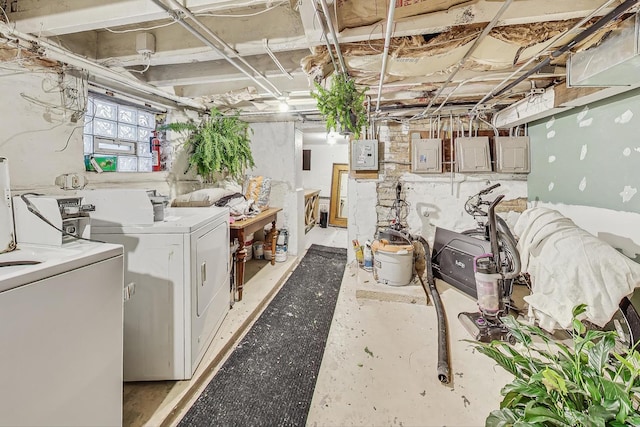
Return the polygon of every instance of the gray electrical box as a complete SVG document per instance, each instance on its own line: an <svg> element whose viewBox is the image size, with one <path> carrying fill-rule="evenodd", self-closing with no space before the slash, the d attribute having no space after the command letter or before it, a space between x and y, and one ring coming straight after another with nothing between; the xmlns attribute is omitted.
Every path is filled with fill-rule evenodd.
<svg viewBox="0 0 640 427"><path fill-rule="evenodd" d="M455 140L456 168L458 172L492 172L489 144L488 137L460 137Z"/></svg>
<svg viewBox="0 0 640 427"><path fill-rule="evenodd" d="M442 173L442 143L441 139L432 138L426 139L418 139L420 138L411 140L412 162L412 172L417 173Z"/></svg>
<svg viewBox="0 0 640 427"><path fill-rule="evenodd" d="M351 155L351 169L355 170L378 171L378 140L352 140Z"/></svg>
<svg viewBox="0 0 640 427"><path fill-rule="evenodd" d="M529 146L530 142L528 137L496 137L495 141L497 160L496 171L503 173L530 173L530 163L529 159L530 155Z"/></svg>

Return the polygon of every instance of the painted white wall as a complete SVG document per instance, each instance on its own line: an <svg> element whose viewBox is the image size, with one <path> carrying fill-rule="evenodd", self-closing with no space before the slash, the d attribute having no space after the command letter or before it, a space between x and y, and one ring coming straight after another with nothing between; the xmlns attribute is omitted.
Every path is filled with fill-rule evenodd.
<svg viewBox="0 0 640 427"><path fill-rule="evenodd" d="M82 117L76 124L71 121L72 111L62 108L60 91L55 89L44 92L43 88L57 88L58 77L56 73L41 72L25 73L3 76L0 80L0 89L3 101L0 105L0 114L3 124L3 130L0 136L0 154L8 159L12 189L27 190L37 190L54 186L55 177L64 173L84 173L82 134ZM66 84L74 84L75 79L67 78Z"/></svg>
<svg viewBox="0 0 640 427"><path fill-rule="evenodd" d="M297 134L294 122L271 122L267 123L251 123L250 127L254 131L251 140L251 147L256 167L246 173L265 176L272 179L270 206L283 208L282 212L278 215L277 228L287 228L289 235L289 253L296 256L303 246L302 241L304 235L304 191L301 186L300 171L302 167L302 138Z"/></svg>
<svg viewBox="0 0 640 427"><path fill-rule="evenodd" d="M432 244L436 227L459 231L475 228L477 224L473 217L465 212L464 206L469 197L477 193L488 186L499 183L500 187L494 190L485 200L491 200L499 194L505 194L505 200L527 197L527 187L526 176L503 176L496 174L488 175L484 177L458 174L454 175L453 180L449 177L438 177L405 173L402 177L403 189L409 208L407 220L409 230L412 234L421 235Z"/></svg>
<svg viewBox="0 0 640 427"><path fill-rule="evenodd" d="M305 189L311 189L320 190L320 197L325 198L330 198L332 173L332 168L334 163L341 163L345 164L349 162L348 155L348 143L343 139L331 145L324 140L317 142L310 142L307 136L302 148L306 150L311 150L311 170L302 172L303 185Z"/></svg>
<svg viewBox="0 0 640 427"><path fill-rule="evenodd" d="M377 215L376 211L377 199L377 180L366 180L349 178L348 183L348 216L347 220L348 236L348 244L350 247L352 240L358 240L360 245L364 245L367 239L372 241L375 237L377 229ZM348 250L348 262L355 260L355 255L353 250Z"/></svg>

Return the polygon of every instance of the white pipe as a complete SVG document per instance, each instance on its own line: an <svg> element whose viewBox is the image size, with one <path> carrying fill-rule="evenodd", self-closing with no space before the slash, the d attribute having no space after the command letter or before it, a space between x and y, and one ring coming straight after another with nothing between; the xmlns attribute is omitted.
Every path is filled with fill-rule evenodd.
<svg viewBox="0 0 640 427"><path fill-rule="evenodd" d="M387 20L387 24L384 47L382 57L382 65L377 95L377 99L376 110L377 114L380 110L379 108L380 106L381 95L384 79L386 74L388 58L388 54L390 46L390 40L393 30L393 24L395 9L395 0L389 0L389 10Z"/></svg>
<svg viewBox="0 0 640 427"><path fill-rule="evenodd" d="M592 18L598 13L616 0L607 0L606 2L580 21L574 26L565 32L557 35L550 40L547 44L527 61L497 85L478 102L470 112L476 112L480 105L481 105L495 93L507 82L517 74L519 73L532 63L538 59L540 55L558 40L572 33L578 29Z"/></svg>
<svg viewBox="0 0 640 427"><path fill-rule="evenodd" d="M96 75L109 80L143 92L150 93L188 107L204 111L208 109L204 104L185 98L171 94L156 87L110 69L81 56L53 44L45 40L16 30L5 23L0 21L0 32L8 38L17 38L40 47L44 50L44 56L48 58L74 66L85 70Z"/></svg>
<svg viewBox="0 0 640 427"><path fill-rule="evenodd" d="M265 50L269 56L275 64L285 76L287 76L289 80L293 80L294 78L283 66L279 60L277 58L271 49L268 44L268 39L264 38L266 39L263 39L263 45Z"/></svg>
<svg viewBox="0 0 640 427"><path fill-rule="evenodd" d="M327 25L324 18L320 16L320 12L314 6L314 16L318 21L321 27L327 49L328 54L331 60L332 65L335 72L338 72L338 70L334 56L332 51L331 44L328 38L327 34L328 28L327 30Z"/></svg>
<svg viewBox="0 0 640 427"><path fill-rule="evenodd" d="M228 62L266 91L272 96L277 99L282 97L282 93L261 73L251 65L223 40L204 25L190 11L175 0L168 0L172 5L189 18L204 31L207 35L215 40L234 53L237 59L255 73L264 79L271 88L269 88L263 83L258 80L241 66L232 58L220 49L193 27L178 17L175 21L186 29L202 42L224 58ZM159 0L151 0L170 14L174 13L173 9Z"/></svg>
<svg viewBox="0 0 640 427"><path fill-rule="evenodd" d="M332 36L333 42L336 49L342 73L346 73L347 69L340 48L336 32L332 22L326 0L319 0L322 8L325 19L326 24Z"/></svg>
<svg viewBox="0 0 640 427"><path fill-rule="evenodd" d="M497 25L498 21L501 16L511 4L514 0L506 0L496 14L490 23L486 26L481 34L476 39L474 43L459 62L454 72L452 72L425 109L422 115L426 114L429 109L440 95L444 89L453 79L460 70L464 64L487 34Z"/></svg>

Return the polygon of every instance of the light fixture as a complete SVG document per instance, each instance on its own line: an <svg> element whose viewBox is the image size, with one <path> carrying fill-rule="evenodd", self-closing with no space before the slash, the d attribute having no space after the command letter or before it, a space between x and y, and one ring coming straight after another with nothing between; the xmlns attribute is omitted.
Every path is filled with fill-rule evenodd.
<svg viewBox="0 0 640 427"><path fill-rule="evenodd" d="M279 104L279 111L281 112L285 112L289 111L290 107L286 100L281 100Z"/></svg>
<svg viewBox="0 0 640 427"><path fill-rule="evenodd" d="M279 98L279 111L282 112L286 112L290 110L290 107L287 101L288 101L288 92L283 92L283 96Z"/></svg>

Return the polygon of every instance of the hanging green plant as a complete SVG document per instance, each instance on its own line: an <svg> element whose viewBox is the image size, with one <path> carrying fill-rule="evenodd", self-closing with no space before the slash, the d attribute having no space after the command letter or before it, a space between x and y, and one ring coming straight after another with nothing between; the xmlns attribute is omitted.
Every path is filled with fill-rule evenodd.
<svg viewBox="0 0 640 427"><path fill-rule="evenodd" d="M330 88L326 89L317 83L314 82L316 90L311 92L311 96L316 99L318 109L325 119L327 130L335 129L343 134L353 134L354 139L359 139L362 128L368 124L367 115L367 111L365 107L365 93L369 88L358 89L354 80L345 73L338 73L332 79Z"/></svg>
<svg viewBox="0 0 640 427"><path fill-rule="evenodd" d="M199 124L192 121L166 124L161 128L179 132L188 132L185 142L185 148L189 154L189 168L195 167L197 174L201 176L205 182L213 182L216 174L220 174L239 180L247 169L255 166L250 146L249 125L239 119L239 112L234 115L223 115L217 108L212 108L209 114L204 117Z"/></svg>

